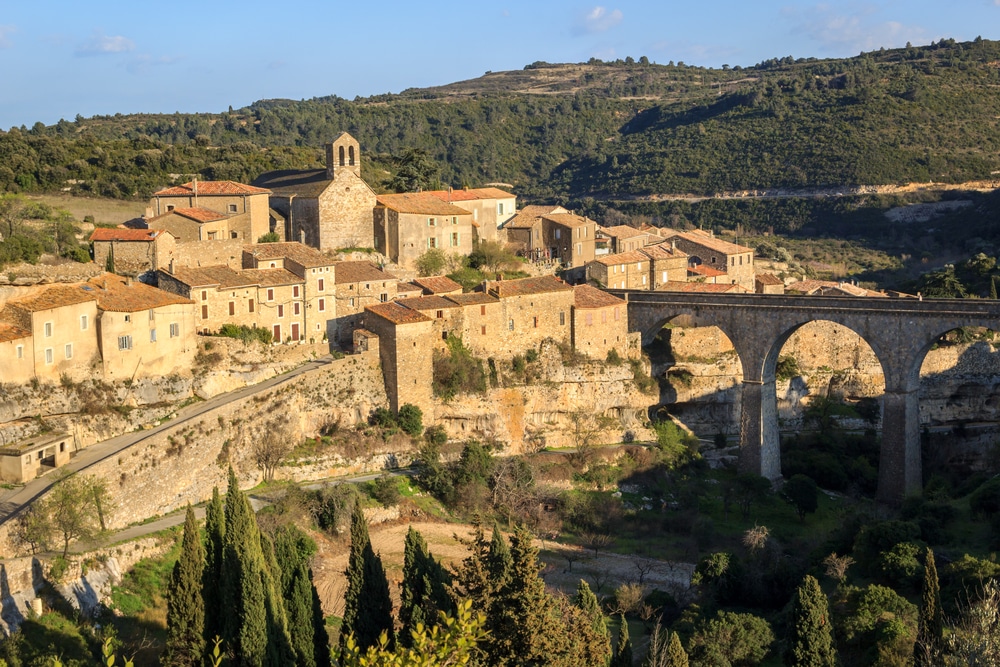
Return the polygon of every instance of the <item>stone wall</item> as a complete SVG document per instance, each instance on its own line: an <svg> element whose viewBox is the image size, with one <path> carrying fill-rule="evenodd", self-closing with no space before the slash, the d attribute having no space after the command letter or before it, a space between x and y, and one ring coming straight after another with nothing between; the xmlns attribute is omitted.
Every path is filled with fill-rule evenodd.
<svg viewBox="0 0 1000 667"><path fill-rule="evenodd" d="M376 196L369 186L354 172L346 168L336 170L336 177L318 199L319 249L335 249L349 247L374 247L373 210L376 204Z"/></svg>
<svg viewBox="0 0 1000 667"><path fill-rule="evenodd" d="M234 270L241 270L243 248L246 243L253 242L242 239L227 239L224 240L177 242L172 252L168 251L159 256L158 260L161 265L156 268L167 270L171 263L178 267L201 267L225 265Z"/></svg>

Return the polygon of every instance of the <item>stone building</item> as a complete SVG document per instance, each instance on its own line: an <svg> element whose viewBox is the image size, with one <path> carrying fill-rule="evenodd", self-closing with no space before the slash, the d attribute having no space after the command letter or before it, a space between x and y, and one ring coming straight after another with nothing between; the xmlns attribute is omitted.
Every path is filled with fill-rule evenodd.
<svg viewBox="0 0 1000 667"><path fill-rule="evenodd" d="M238 239L245 243L255 243L262 236L270 231L268 198L270 194L269 190L231 181L195 181L154 192L148 211L147 224L151 229L165 229L171 232L178 241Z"/></svg>
<svg viewBox="0 0 1000 667"><path fill-rule="evenodd" d="M498 241L500 227L516 214L516 196L498 188L488 187L474 189L466 188L455 190L428 191L427 194L434 196L447 203L453 204L472 213L472 219L478 238L489 241Z"/></svg>
<svg viewBox="0 0 1000 667"><path fill-rule="evenodd" d="M529 349L537 349L543 340L548 339L567 344L571 342L571 310L573 303L573 288L552 275L514 280L486 281L478 290L498 299L500 303L500 330L491 335L490 346L496 357L510 357L516 354L522 354Z"/></svg>
<svg viewBox="0 0 1000 667"><path fill-rule="evenodd" d="M529 206L524 208L504 225L506 241L515 247L519 253L533 261L551 261L559 263L566 268L582 267L595 258L597 230L596 222L572 213L561 207Z"/></svg>
<svg viewBox="0 0 1000 667"><path fill-rule="evenodd" d="M33 342L31 330L23 328L12 323L0 320L0 381L17 384L28 383L34 376L34 364L33 355L28 352L33 349ZM5 314L0 310L0 318Z"/></svg>
<svg viewBox="0 0 1000 667"><path fill-rule="evenodd" d="M135 281L128 277L105 274L88 282L84 288L96 297L99 314L97 325L97 336L105 380L120 380L137 377L151 377L167 375L180 368L190 368L197 350L194 308L194 302L187 298Z"/></svg>
<svg viewBox="0 0 1000 667"><path fill-rule="evenodd" d="M658 286L656 291L696 293L748 293L751 291L741 285L734 283L710 283L693 281L691 282L679 282L671 281Z"/></svg>
<svg viewBox="0 0 1000 667"><path fill-rule="evenodd" d="M629 289L646 290L650 289L650 257L637 250L601 257L586 263L586 279L608 289Z"/></svg>
<svg viewBox="0 0 1000 667"><path fill-rule="evenodd" d="M373 213L376 249L397 264L412 269L417 259L429 250L439 249L446 254L468 255L472 252L474 235L473 214L467 210L446 202L429 193L379 194Z"/></svg>
<svg viewBox="0 0 1000 667"><path fill-rule="evenodd" d="M66 464L72 456L74 441L68 433L50 433L0 447L0 481L17 484L24 484L47 472Z"/></svg>
<svg viewBox="0 0 1000 667"><path fill-rule="evenodd" d="M885 298L891 296L887 293L863 288L849 282L839 281L826 281L809 279L793 282L785 287L784 292L789 294L798 295L877 297ZM896 292L897 296L911 296Z"/></svg>
<svg viewBox="0 0 1000 667"><path fill-rule="evenodd" d="M784 294L784 283L780 278L769 273L761 273L755 275L755 293L760 294Z"/></svg>
<svg viewBox="0 0 1000 667"><path fill-rule="evenodd" d="M270 190L271 222L284 240L295 241L323 250L347 248L375 248L373 232L372 210L376 204L376 195L361 176L361 155L359 142L345 131L329 143L325 144L326 169L267 171L253 181L253 185Z"/></svg>
<svg viewBox="0 0 1000 667"><path fill-rule="evenodd" d="M533 261L554 260L549 253L549 249L545 247L542 238L542 215L569 213L566 209L560 206L529 205L524 207L512 218L503 224L503 231L506 236L505 241L515 248L517 252Z"/></svg>
<svg viewBox="0 0 1000 667"><path fill-rule="evenodd" d="M445 296L462 293L463 289L462 285L451 279L446 276L417 277L412 282L422 290L423 294L432 295Z"/></svg>
<svg viewBox="0 0 1000 667"><path fill-rule="evenodd" d="M397 297L398 278L365 261L345 261L334 264L335 294L335 309L336 319L333 326L337 336L331 337L344 347L353 342L353 330L359 328L362 314L367 306L392 301Z"/></svg>
<svg viewBox="0 0 1000 667"><path fill-rule="evenodd" d="M573 313L572 342L574 350L596 359L605 359L610 350L614 349L622 359L631 355L628 330L627 304L624 300L589 285L578 285L573 288L574 298Z"/></svg>
<svg viewBox="0 0 1000 667"><path fill-rule="evenodd" d="M457 302L447 297L434 295L427 295L414 298L397 299L396 303L412 310L418 311L431 320L432 334L426 343L433 348L443 350L447 348L447 341L449 334L462 338L464 326L464 310Z"/></svg>
<svg viewBox="0 0 1000 667"><path fill-rule="evenodd" d="M173 255L176 244L174 236L169 231L156 229L96 228L90 237L93 259L96 264L121 275L137 276L148 271L154 271L161 266L166 266Z"/></svg>
<svg viewBox="0 0 1000 667"><path fill-rule="evenodd" d="M618 254L638 250L652 243L663 241L659 236L625 225L602 227L598 228L598 234L605 236L610 240L610 254Z"/></svg>
<svg viewBox="0 0 1000 667"><path fill-rule="evenodd" d="M384 303L366 306L364 313L364 329L378 336L380 357L390 408L397 412L401 406L408 403L416 405L427 415L433 414L432 382L433 372L432 356L427 348L428 339L432 335L431 320L420 312L405 307L397 303Z"/></svg>
<svg viewBox="0 0 1000 667"><path fill-rule="evenodd" d="M663 238L676 244L676 247L688 255L689 266L695 267L702 265L726 273L726 282L739 284L751 291L754 286L754 253L753 249L716 238L709 232L698 230L684 232L664 229L660 232Z"/></svg>
<svg viewBox="0 0 1000 667"><path fill-rule="evenodd" d="M12 358L0 359L0 381L6 381L7 368L12 368L12 376L23 377L27 362L31 364L33 378L50 381L59 381L64 375L74 380L81 380L93 376L93 372L101 367L96 333L97 307L95 295L89 289L67 285L55 285L43 289L25 298L8 302L0 314L0 321L6 322L9 341L4 352L12 353Z"/></svg>
<svg viewBox="0 0 1000 667"><path fill-rule="evenodd" d="M688 256L673 243L669 241L643 247L640 252L648 257L650 261L650 275L649 288L654 290L666 283L672 281L687 281Z"/></svg>

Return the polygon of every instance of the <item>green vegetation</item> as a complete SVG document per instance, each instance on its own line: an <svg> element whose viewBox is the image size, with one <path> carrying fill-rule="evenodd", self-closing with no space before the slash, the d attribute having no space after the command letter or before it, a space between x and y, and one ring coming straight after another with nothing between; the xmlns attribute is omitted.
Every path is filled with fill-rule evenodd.
<svg viewBox="0 0 1000 667"><path fill-rule="evenodd" d="M255 341L265 345L270 345L273 341L273 335L271 331L265 328L253 327L245 325L237 325L229 323L222 325L217 335L225 337L234 338L243 342L245 346Z"/></svg>
<svg viewBox="0 0 1000 667"><path fill-rule="evenodd" d="M433 380L432 387L434 395L447 401L459 394L468 394L485 393L487 388L486 375L482 360L475 358L458 337L450 333L447 340L448 353L443 353L435 349L433 356Z"/></svg>
<svg viewBox="0 0 1000 667"><path fill-rule="evenodd" d="M68 211L15 194L0 194L0 267L21 262L36 264L42 254L47 253L79 262L90 262L89 250L78 242L79 226Z"/></svg>

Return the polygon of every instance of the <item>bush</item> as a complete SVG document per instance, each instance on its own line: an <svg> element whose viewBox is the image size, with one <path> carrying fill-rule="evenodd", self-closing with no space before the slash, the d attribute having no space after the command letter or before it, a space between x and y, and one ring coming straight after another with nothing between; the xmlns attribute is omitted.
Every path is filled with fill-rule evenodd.
<svg viewBox="0 0 1000 667"><path fill-rule="evenodd" d="M447 341L449 353L435 351L433 361L433 381L432 386L434 394L446 401L461 393L471 394L485 393L487 389L486 376L482 361L472 355L459 338L449 334Z"/></svg>
<svg viewBox="0 0 1000 667"><path fill-rule="evenodd" d="M972 493L969 499L971 511L976 515L983 517L990 517L1000 512L1000 477L994 477L983 484Z"/></svg>
<svg viewBox="0 0 1000 667"><path fill-rule="evenodd" d="M919 527L915 522L893 521L876 521L863 526L856 536L853 554L860 568L871 575L878 575L881 570L881 555L902 542L910 542L916 540L921 532Z"/></svg>
<svg viewBox="0 0 1000 667"><path fill-rule="evenodd" d="M382 429L391 429L397 427L397 421L396 417L390 409L383 407L379 407L374 410L369 417L369 423Z"/></svg>
<svg viewBox="0 0 1000 667"><path fill-rule="evenodd" d="M410 436L416 438L423 432L422 415L420 408L412 404L404 404L399 410L396 421L401 429Z"/></svg>
<svg viewBox="0 0 1000 667"><path fill-rule="evenodd" d="M699 439L685 431L671 420L655 421L652 426L657 435L657 447L663 456L664 462L671 467L682 464L698 456Z"/></svg>
<svg viewBox="0 0 1000 667"><path fill-rule="evenodd" d="M439 425L434 425L427 428L424 432L423 436L426 443L434 447L438 448L444 445L447 441L447 433L443 427Z"/></svg>
<svg viewBox="0 0 1000 667"><path fill-rule="evenodd" d="M273 341L273 334L268 328L252 327L244 325L238 325L227 323L222 326L217 335L237 339L247 345L254 341L257 341L264 345L270 345Z"/></svg>
<svg viewBox="0 0 1000 667"><path fill-rule="evenodd" d="M606 357L606 363L610 365L618 366L625 362L614 347L608 350Z"/></svg>
<svg viewBox="0 0 1000 667"><path fill-rule="evenodd" d="M264 234L257 239L257 243L275 243L280 242L280 236L275 232L269 232Z"/></svg>
<svg viewBox="0 0 1000 667"><path fill-rule="evenodd" d="M792 356L780 356L777 362L775 374L778 381L786 381L803 374L798 365L796 358Z"/></svg>
<svg viewBox="0 0 1000 667"><path fill-rule="evenodd" d="M924 547L914 542L902 542L895 545L889 550L882 553L880 557L880 569L887 582L897 588L902 587L912 588L918 583L923 572L923 567L918 557L923 553Z"/></svg>
<svg viewBox="0 0 1000 667"><path fill-rule="evenodd" d="M399 488L399 478L388 474L383 474L371 483L371 496L385 507L389 507L399 503L401 496Z"/></svg>
<svg viewBox="0 0 1000 667"><path fill-rule="evenodd" d="M348 528L354 507L359 498L359 493L354 484L338 484L325 486L317 492L317 502L314 510L317 523L320 528L332 534L337 534Z"/></svg>
<svg viewBox="0 0 1000 667"><path fill-rule="evenodd" d="M433 248L420 255L414 262L420 276L431 276L440 274L447 263L447 257L441 249Z"/></svg>
<svg viewBox="0 0 1000 667"><path fill-rule="evenodd" d="M752 614L727 612L723 611L715 618L699 625L689 641L689 652L692 664L713 665L757 665L767 656L776 637L767 621Z"/></svg>

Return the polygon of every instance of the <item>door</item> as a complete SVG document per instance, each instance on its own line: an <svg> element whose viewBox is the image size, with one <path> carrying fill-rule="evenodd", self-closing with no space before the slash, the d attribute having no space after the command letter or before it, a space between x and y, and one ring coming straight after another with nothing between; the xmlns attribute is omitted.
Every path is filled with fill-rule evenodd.
<svg viewBox="0 0 1000 667"><path fill-rule="evenodd" d="M291 326L291 337L293 341L299 341L299 324L294 322Z"/></svg>
<svg viewBox="0 0 1000 667"><path fill-rule="evenodd" d="M276 323L273 327L273 337L275 342L282 342L281 333L281 325Z"/></svg>

